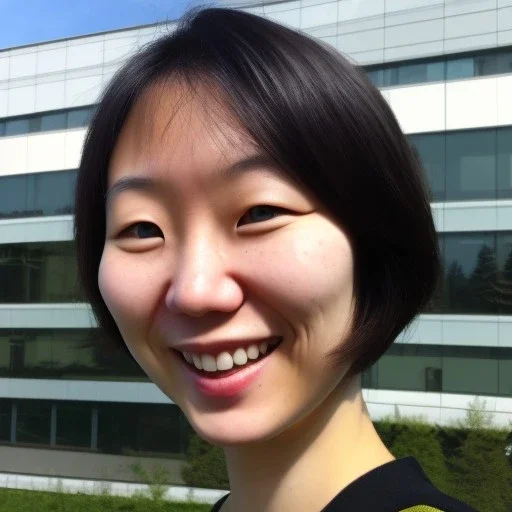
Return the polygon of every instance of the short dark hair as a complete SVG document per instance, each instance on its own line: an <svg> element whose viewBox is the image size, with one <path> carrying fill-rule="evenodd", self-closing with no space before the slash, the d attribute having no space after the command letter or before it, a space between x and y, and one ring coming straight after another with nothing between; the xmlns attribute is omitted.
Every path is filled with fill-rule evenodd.
<svg viewBox="0 0 512 512"><path fill-rule="evenodd" d="M282 168L314 194L336 220L350 239L354 255L354 314L352 331L333 355L335 362L353 361L352 372L360 372L377 360L428 301L437 282L440 267L437 240L422 170L386 101L361 70L332 48L298 32L258 16L231 9L211 8L190 12L182 18L175 31L156 40L128 60L108 85L92 120L85 142L76 188L75 234L80 278L99 324L111 338L124 345L118 329L102 298L98 285L98 271L105 239L105 195L109 162L117 139L130 110L138 99L153 85L174 78L189 84L213 84L237 120L256 144Z"/></svg>

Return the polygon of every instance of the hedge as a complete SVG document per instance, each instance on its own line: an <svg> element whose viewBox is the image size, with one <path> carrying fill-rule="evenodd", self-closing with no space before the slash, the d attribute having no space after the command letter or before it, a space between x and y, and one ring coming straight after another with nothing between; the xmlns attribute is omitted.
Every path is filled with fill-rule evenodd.
<svg viewBox="0 0 512 512"><path fill-rule="evenodd" d="M483 426L463 424L447 427L433 425L417 419L388 419L374 423L384 443L397 458L411 455L416 457L433 483L444 492L453 496L482 512L512 512L512 436L509 431ZM181 476L188 485L210 488L229 489L228 477L222 449L208 444L192 433L186 465Z"/></svg>

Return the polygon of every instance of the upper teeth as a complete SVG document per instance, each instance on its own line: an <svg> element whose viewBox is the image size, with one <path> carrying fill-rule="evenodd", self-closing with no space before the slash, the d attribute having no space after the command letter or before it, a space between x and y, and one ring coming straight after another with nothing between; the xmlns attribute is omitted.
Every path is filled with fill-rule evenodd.
<svg viewBox="0 0 512 512"><path fill-rule="evenodd" d="M254 360L258 358L260 354L265 354L268 349L268 342L263 342L258 345L254 344L246 348L239 347L232 353L224 351L215 356L210 354L194 354L184 351L182 353L187 362L194 365L198 369L210 372L214 372L220 370L228 370L232 369L234 365L241 366L247 364L248 360Z"/></svg>

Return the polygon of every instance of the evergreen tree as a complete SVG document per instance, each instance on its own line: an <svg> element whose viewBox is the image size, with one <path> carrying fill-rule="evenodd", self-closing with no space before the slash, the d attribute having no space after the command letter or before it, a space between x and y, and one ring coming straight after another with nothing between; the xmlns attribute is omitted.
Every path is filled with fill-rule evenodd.
<svg viewBox="0 0 512 512"><path fill-rule="evenodd" d="M512 313L512 250L508 256L503 269L498 275L496 286L496 300L500 311L498 312L508 314Z"/></svg>
<svg viewBox="0 0 512 512"><path fill-rule="evenodd" d="M468 281L459 262L455 259L450 266L447 276L447 285L448 304L452 312L454 310L462 312L466 310Z"/></svg>
<svg viewBox="0 0 512 512"><path fill-rule="evenodd" d="M468 298L470 307L469 309L476 313L493 313L496 309L496 288L497 266L496 257L494 251L484 243L478 253L476 265L468 281Z"/></svg>

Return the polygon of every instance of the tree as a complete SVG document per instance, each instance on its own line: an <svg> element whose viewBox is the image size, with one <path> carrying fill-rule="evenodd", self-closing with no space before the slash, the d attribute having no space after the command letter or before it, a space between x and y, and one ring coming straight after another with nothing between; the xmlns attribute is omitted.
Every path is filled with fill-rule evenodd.
<svg viewBox="0 0 512 512"><path fill-rule="evenodd" d="M468 298L470 301L470 309L477 313L484 313L493 312L496 308L496 289L497 265L495 253L489 246L483 244L478 254L476 265L468 281Z"/></svg>

